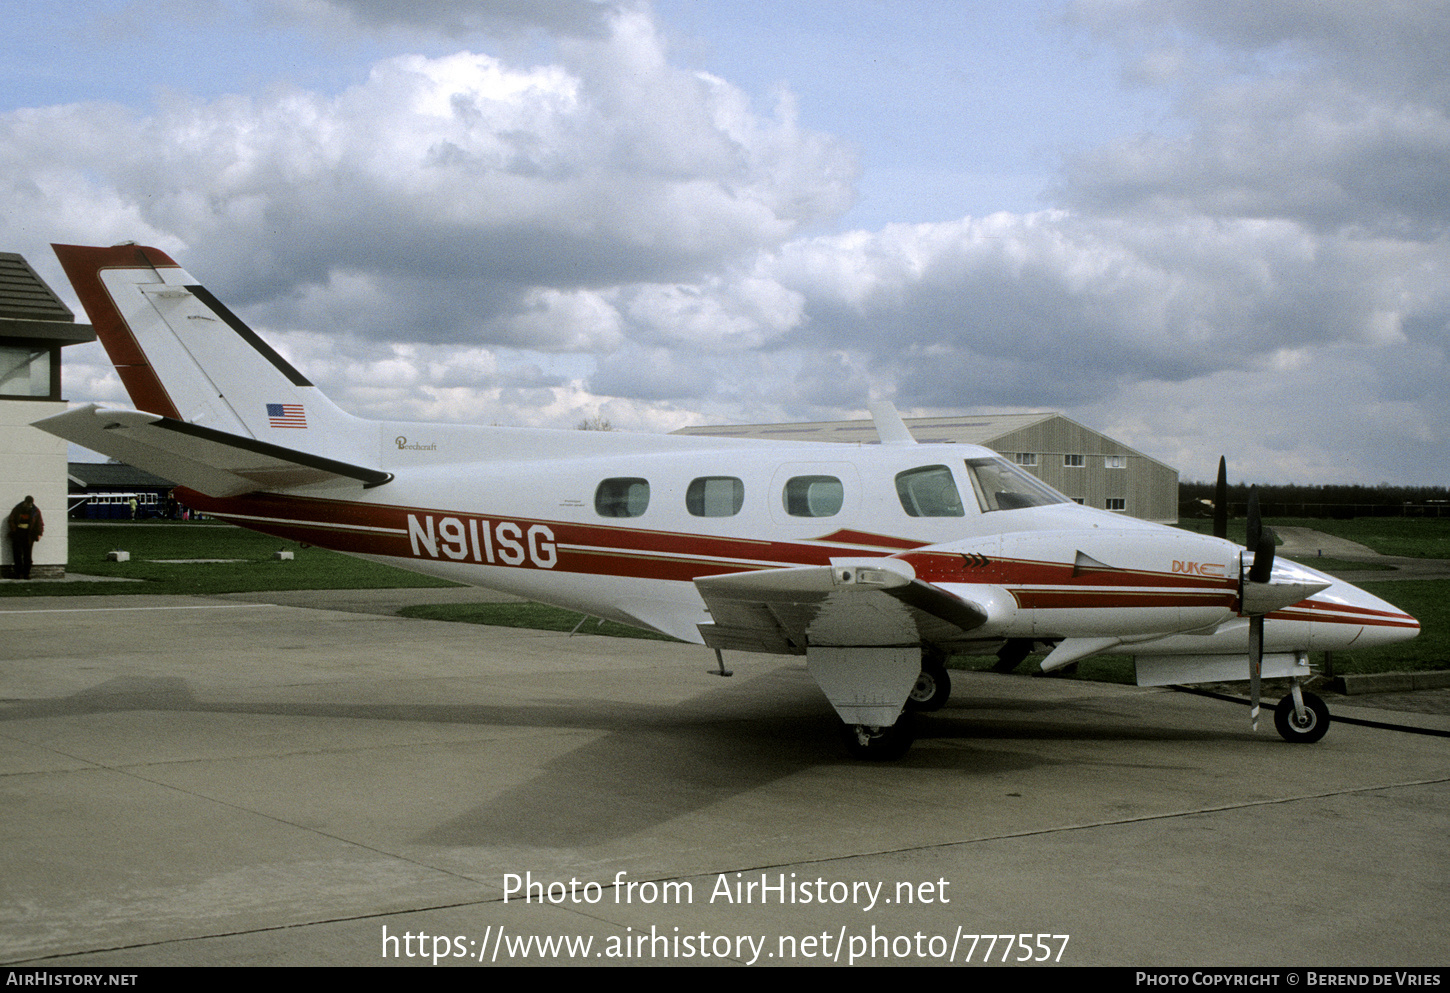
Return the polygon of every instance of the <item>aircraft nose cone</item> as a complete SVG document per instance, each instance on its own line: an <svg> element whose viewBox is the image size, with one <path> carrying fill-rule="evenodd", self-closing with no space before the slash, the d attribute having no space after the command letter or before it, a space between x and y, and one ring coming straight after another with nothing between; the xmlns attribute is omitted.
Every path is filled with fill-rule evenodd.
<svg viewBox="0 0 1450 993"><path fill-rule="evenodd" d="M1420 631L1420 624L1413 616L1365 590L1347 583L1338 582L1313 599L1327 602L1329 608L1327 620L1335 622L1347 633L1357 626L1360 630L1347 647L1366 648L1397 643L1416 637Z"/></svg>

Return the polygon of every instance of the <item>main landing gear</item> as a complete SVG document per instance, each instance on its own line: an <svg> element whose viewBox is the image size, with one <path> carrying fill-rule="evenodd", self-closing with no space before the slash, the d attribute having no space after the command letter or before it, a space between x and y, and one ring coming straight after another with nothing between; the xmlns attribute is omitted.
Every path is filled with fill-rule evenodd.
<svg viewBox="0 0 1450 993"><path fill-rule="evenodd" d="M1323 738L1328 729L1331 720L1327 705L1315 694L1302 691L1296 683L1292 692L1281 699L1275 709L1274 719L1276 729L1283 739L1292 743L1314 743ZM1300 698L1296 706L1296 696Z"/></svg>
<svg viewBox="0 0 1450 993"><path fill-rule="evenodd" d="M888 761L900 758L909 750L915 738L912 714L937 711L942 708L949 699L952 687L943 657L929 653L922 658L921 669L906 701L904 709L894 725L886 727L841 723L842 739L851 755L858 759Z"/></svg>
<svg viewBox="0 0 1450 993"><path fill-rule="evenodd" d="M908 711L931 712L941 709L946 703L951 693L951 682L945 666L938 657L923 657L922 668L906 702L906 707Z"/></svg>

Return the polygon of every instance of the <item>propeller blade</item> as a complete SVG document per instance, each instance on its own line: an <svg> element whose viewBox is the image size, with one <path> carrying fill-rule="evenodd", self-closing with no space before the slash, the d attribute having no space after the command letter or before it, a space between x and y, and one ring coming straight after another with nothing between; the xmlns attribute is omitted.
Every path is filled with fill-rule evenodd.
<svg viewBox="0 0 1450 993"><path fill-rule="evenodd" d="M1260 685L1262 664L1264 619L1263 615L1253 615L1249 621L1250 689L1251 706L1250 713L1252 729L1257 730L1260 705Z"/></svg>
<svg viewBox="0 0 1450 993"><path fill-rule="evenodd" d="M1257 583L1269 583L1275 559L1277 539L1276 533L1272 528L1261 527L1257 545L1253 546L1255 554L1254 563L1249 572L1249 581Z"/></svg>
<svg viewBox="0 0 1450 993"><path fill-rule="evenodd" d="M1214 495L1214 514L1213 533L1216 538L1227 538L1228 510L1226 468L1226 458L1221 455Z"/></svg>
<svg viewBox="0 0 1450 993"><path fill-rule="evenodd" d="M1250 550L1256 550L1259 544L1262 532L1262 523L1256 486L1251 488L1248 499L1247 514L1246 548Z"/></svg>
<svg viewBox="0 0 1450 993"><path fill-rule="evenodd" d="M1246 578L1249 583L1267 584L1271 577L1277 540L1273 528L1264 528L1256 487L1250 490L1247 512L1246 548L1254 552L1254 562ZM1260 707L1261 680L1265 618L1261 612L1249 615L1249 649L1250 713L1252 729L1257 730ZM1241 588L1241 602L1248 605L1247 590Z"/></svg>

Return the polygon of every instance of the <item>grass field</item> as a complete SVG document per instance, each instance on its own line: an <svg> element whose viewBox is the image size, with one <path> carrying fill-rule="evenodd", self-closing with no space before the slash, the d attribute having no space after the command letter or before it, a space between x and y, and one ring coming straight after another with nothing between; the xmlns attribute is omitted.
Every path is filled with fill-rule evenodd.
<svg viewBox="0 0 1450 993"><path fill-rule="evenodd" d="M456 585L420 575L226 525L200 522L127 523L74 525L70 528L68 573L134 581L130 582L0 583L0 595L19 596L162 594L211 594L268 590L446 587ZM131 561L123 563L108 562L105 555L114 548L130 552ZM294 552L294 561L274 561L272 555L281 548ZM167 562L182 559L231 560L214 562Z"/></svg>
<svg viewBox="0 0 1450 993"><path fill-rule="evenodd" d="M1383 555L1402 557L1450 559L1450 518L1397 518L1358 518L1347 520L1336 520L1312 518L1266 518L1264 523L1270 526L1303 527L1360 543ZM1212 521L1205 519L1180 520L1178 527L1205 534L1212 534ZM1245 520L1229 521L1229 539L1242 545L1245 537Z"/></svg>

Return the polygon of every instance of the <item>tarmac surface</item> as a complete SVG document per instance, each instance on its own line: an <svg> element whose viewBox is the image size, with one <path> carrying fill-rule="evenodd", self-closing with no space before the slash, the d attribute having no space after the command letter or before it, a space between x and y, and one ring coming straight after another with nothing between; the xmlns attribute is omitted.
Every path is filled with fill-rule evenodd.
<svg viewBox="0 0 1450 993"><path fill-rule="evenodd" d="M914 964L1031 958L1077 965L1450 965L1449 706L1418 712L1329 700L1338 722L1316 746L1282 743L1268 714L1255 734L1242 705L1168 690L960 672L950 704L920 722L917 746L899 763L851 762L836 739L836 719L799 659L730 654L731 680L708 675L714 656L700 647L405 619L391 614L401 602L487 597L479 591L418 590L190 597L53 597L0 599L0 962L59 965L404 965L571 962L594 964ZM593 942L544 950L540 940Z"/></svg>

